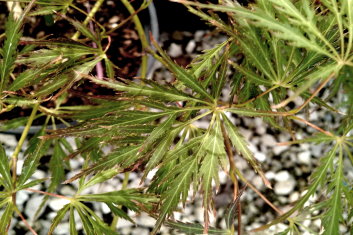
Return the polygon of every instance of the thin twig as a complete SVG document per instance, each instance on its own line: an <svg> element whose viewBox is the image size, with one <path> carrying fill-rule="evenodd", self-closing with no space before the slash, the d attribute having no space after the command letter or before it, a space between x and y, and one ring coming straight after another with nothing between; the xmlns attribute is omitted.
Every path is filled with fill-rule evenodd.
<svg viewBox="0 0 353 235"><path fill-rule="evenodd" d="M296 109L292 110L291 113L293 114L297 113L305 107L322 89L332 78L335 74L335 72L333 72L322 82L312 94L303 104ZM272 106L272 108L276 109L281 108L288 104L292 99L293 98L288 98L280 103Z"/></svg>
<svg viewBox="0 0 353 235"><path fill-rule="evenodd" d="M238 235L242 235L242 225L241 227L242 222L242 218L241 213L242 213L241 208L241 201L236 199L239 198L239 183L236 174L235 175L236 169L235 171L236 166L235 165L233 153L229 138L226 132L223 122L221 122L221 129L226 149L227 155L229 160L230 166L229 174L232 181L234 185L233 199L236 200L237 208L237 212L238 216L237 217L238 223L237 227Z"/></svg>
<svg viewBox="0 0 353 235"><path fill-rule="evenodd" d="M334 137L332 136L334 136L331 132L324 130L323 129L308 121L299 117L295 116L291 116L290 118L296 120L297 120L304 123L313 128L319 131L328 136Z"/></svg>
<svg viewBox="0 0 353 235"><path fill-rule="evenodd" d="M68 200L71 201L72 199L72 198L61 195L56 194L42 191L29 188L25 189L24 190L28 191L42 194L55 197Z"/></svg>
<svg viewBox="0 0 353 235"><path fill-rule="evenodd" d="M14 208L16 212L24 223L27 228L35 235L38 235L35 230L31 227L27 221L19 210L15 204L14 207Z"/></svg>

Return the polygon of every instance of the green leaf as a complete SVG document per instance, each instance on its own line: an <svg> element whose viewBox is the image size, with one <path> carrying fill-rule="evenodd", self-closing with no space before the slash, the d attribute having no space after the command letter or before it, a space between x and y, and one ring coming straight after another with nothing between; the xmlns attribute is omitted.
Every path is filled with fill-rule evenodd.
<svg viewBox="0 0 353 235"><path fill-rule="evenodd" d="M133 224L135 223L123 210L116 206L115 207L113 203L106 203L106 204L110 209L114 215L119 216L119 217L124 219L127 220Z"/></svg>
<svg viewBox="0 0 353 235"><path fill-rule="evenodd" d="M72 84L80 80L83 76L83 75L87 75L101 59L103 58L99 57L84 63L80 65L78 65L60 74L49 82L34 92L34 97L42 97L48 95L61 88L61 91L68 89Z"/></svg>
<svg viewBox="0 0 353 235"><path fill-rule="evenodd" d="M80 201L92 201L109 203L113 203L117 205L122 205L126 207L131 210L137 211L142 204L146 208L151 208L153 203L157 201L156 197L150 194L144 194L141 189L135 189L131 188L133 189L128 189L98 194L94 194L80 195L76 196L76 199Z"/></svg>
<svg viewBox="0 0 353 235"><path fill-rule="evenodd" d="M90 55L95 53L85 48L77 48L57 47L59 48L47 49L41 49L22 54L19 57L16 61L16 63L25 64L29 66L37 67L41 68L41 66L55 65L59 63L65 63L64 60L77 60L86 55Z"/></svg>
<svg viewBox="0 0 353 235"><path fill-rule="evenodd" d="M68 210L70 209L71 205L69 202L68 204L66 204L63 208L59 210L53 220L51 225L49 229L48 235L52 235L53 234L55 229L64 217Z"/></svg>
<svg viewBox="0 0 353 235"><path fill-rule="evenodd" d="M197 170L197 157L189 157L184 160L180 162L173 172L174 177L165 177L168 179L172 179L170 183L170 187L167 191L163 193L162 198L162 204L159 212L159 216L154 228L151 234L156 234L159 229L167 216L172 213L172 212L177 206L180 200L181 196L185 202L192 180Z"/></svg>
<svg viewBox="0 0 353 235"><path fill-rule="evenodd" d="M231 62L231 65L241 73L245 76L246 76L246 78L250 80L256 84L260 85L264 85L271 86L272 84L272 82L260 76L254 72L249 69L242 67L244 66L239 66L239 65L233 62Z"/></svg>
<svg viewBox="0 0 353 235"><path fill-rule="evenodd" d="M49 187L48 185L48 190L49 192L53 192L56 188L62 181L65 177L65 173L64 158L66 154L61 147L59 141L55 141L54 144L54 148L52 156L49 163L49 167L51 174L51 181Z"/></svg>
<svg viewBox="0 0 353 235"><path fill-rule="evenodd" d="M82 186L80 187L79 191L81 191L84 189L92 186L99 183L104 182L112 178L118 174L120 172L115 168L111 168L113 169L110 169L100 172L95 175Z"/></svg>
<svg viewBox="0 0 353 235"><path fill-rule="evenodd" d="M17 128L21 126L25 126L27 122L28 118L29 117L19 117L17 118L11 119L4 121L0 122L0 131L6 131L8 130Z"/></svg>
<svg viewBox="0 0 353 235"><path fill-rule="evenodd" d="M201 158L201 164L199 172L202 178L203 200L203 206L205 210L205 224L208 226L209 221L208 216L208 212L213 208L212 185L212 181L214 180L216 184L216 187L219 187L219 179L218 174L220 164L223 168L227 168L226 167L227 156L225 150L224 141L221 128L221 122L218 114L215 113L213 117L211 122L214 121L214 124L209 126L209 128L202 142L199 150L196 156Z"/></svg>
<svg viewBox="0 0 353 235"><path fill-rule="evenodd" d="M185 223L178 221L171 221L169 220L164 223L167 225L167 226L177 230L180 233L185 233L189 235L199 234L203 234L204 230L204 228L201 224L193 223ZM218 229L210 227L208 229L208 234L220 234L225 235L229 233L229 231L222 229Z"/></svg>
<svg viewBox="0 0 353 235"><path fill-rule="evenodd" d="M342 218L343 208L342 201L342 197L343 191L342 193L343 175L343 158L342 147L340 150L340 155L338 160L336 164L337 166L334 176L333 181L330 183L328 191L333 189L333 193L329 199L328 198L327 210L324 214L324 216L322 220L324 228L324 233L322 234L328 235L335 234L339 233L339 225Z"/></svg>
<svg viewBox="0 0 353 235"><path fill-rule="evenodd" d="M69 219L70 227L70 235L77 235L78 233L76 227L75 217L74 212L74 207L70 206L70 215Z"/></svg>
<svg viewBox="0 0 353 235"><path fill-rule="evenodd" d="M26 183L26 182L33 174L36 170L39 163L39 161L44 154L45 154L51 143L51 141L49 141L39 140L36 135L34 138L33 144L29 146L29 149L27 149L28 155L25 160L21 174L18 179L17 184L18 188L19 187ZM43 126L43 128L38 134L39 136L43 134L44 134L44 130L45 126Z"/></svg>
<svg viewBox="0 0 353 235"><path fill-rule="evenodd" d="M225 111L228 111L236 114L242 116L259 117L257 116L263 117L280 116L287 116L291 114L286 112L281 112L265 111L252 109L240 108L226 108Z"/></svg>
<svg viewBox="0 0 353 235"><path fill-rule="evenodd" d="M69 183L85 175L91 174L91 173L110 168L118 164L121 164L129 158L131 158L137 155L139 148L139 146L130 146L121 148L117 151L113 152L105 157L101 160L85 169L84 169L79 173L74 176L70 179L65 181L64 183Z"/></svg>
<svg viewBox="0 0 353 235"><path fill-rule="evenodd" d="M33 180L21 186L17 187L16 188L17 192L18 191L32 187L42 183L46 181L47 180L49 179L47 178L43 178L41 179Z"/></svg>
<svg viewBox="0 0 353 235"><path fill-rule="evenodd" d="M12 12L9 16L7 21L5 25L5 33L6 39L4 45L3 44L2 62L0 65L0 93L4 90L5 90L8 84L11 71L13 70L13 65L15 61L17 54L16 50L21 36L20 29L23 23L19 20L15 20L13 15Z"/></svg>
<svg viewBox="0 0 353 235"><path fill-rule="evenodd" d="M60 47L77 50L78 49L85 50L83 51L94 53L99 53L99 50L96 48L90 47L83 44L79 42L66 38L54 38L56 39L44 40L21 40L21 44L32 45L45 46L51 48L56 48Z"/></svg>
<svg viewBox="0 0 353 235"><path fill-rule="evenodd" d="M182 68L171 60L170 58L154 40L153 42L152 42L154 46L158 51L161 55L163 59L159 57L156 58L161 60L159 61L163 63L167 66L167 67L176 77L176 78L182 82L188 87L192 89L196 92L207 98L211 101L214 99L210 94L208 94L206 90L202 86L200 82L190 73L186 70Z"/></svg>
<svg viewBox="0 0 353 235"><path fill-rule="evenodd" d="M152 144L159 139L165 136L169 132L170 132L172 128L172 124L174 123L177 116L177 114L173 114L166 120L162 123L157 126L146 139L143 144L139 150L139 152L142 152L149 149L150 145Z"/></svg>
<svg viewBox="0 0 353 235"><path fill-rule="evenodd" d="M100 41L98 39L96 35L94 35L88 27L79 21L73 19L65 15L61 15L62 17L68 21L83 35L90 39L98 45L100 45Z"/></svg>
<svg viewBox="0 0 353 235"><path fill-rule="evenodd" d="M224 113L222 116L227 132L232 143L235 148L246 160L261 177L266 185L267 187L271 188L271 187L270 183L266 179L260 165L253 155L253 154L248 147L248 143L246 142L244 138L239 132L235 126L234 126Z"/></svg>
<svg viewBox="0 0 353 235"><path fill-rule="evenodd" d="M0 168L0 175L2 176L3 180L2 182L6 190L11 190L12 188L12 180L10 171L9 160L6 154L4 149L1 144L0 147L0 163L1 161Z"/></svg>
<svg viewBox="0 0 353 235"><path fill-rule="evenodd" d="M213 60L219 55L221 51L228 42L229 41L225 41L225 42L218 44L212 48L208 50L205 50L202 55L197 56L191 63L190 65L190 69L193 73L193 74L196 78L200 77L202 73L206 70L210 69L211 68L213 64Z"/></svg>
<svg viewBox="0 0 353 235"><path fill-rule="evenodd" d="M149 86L130 83L126 85L122 83L114 82L110 82L90 77L89 79L96 83L119 91L123 91L130 95L137 96L145 96L165 101L194 101L209 104L206 102L189 96L183 93L179 92L175 90L167 89L161 90L163 89L157 90L152 87L149 87Z"/></svg>
<svg viewBox="0 0 353 235"><path fill-rule="evenodd" d="M88 234L98 234L96 233L95 232L93 226L89 218L90 218L90 215L87 215L87 211L86 213L81 207L77 206L75 206L76 210L78 213L81 219L85 233Z"/></svg>
<svg viewBox="0 0 353 235"><path fill-rule="evenodd" d="M270 227L275 224L279 223L285 220L295 212L302 208L307 201L316 191L318 187L326 178L328 169L332 166L333 161L336 156L336 153L338 146L337 144L333 146L333 147L326 155L326 156L321 159L321 162L319 166L313 173L311 177L312 177L312 181L309 186L305 195L300 198L296 203L294 207L293 207L288 211L280 216L269 223L256 229L256 231L261 231Z"/></svg>
<svg viewBox="0 0 353 235"><path fill-rule="evenodd" d="M13 202L9 202L6 207L0 219L0 233L3 234L7 234L7 229L11 221L13 212L14 212L14 207L12 203Z"/></svg>
<svg viewBox="0 0 353 235"><path fill-rule="evenodd" d="M170 131L160 142L155 148L155 149L151 157L147 163L144 172L142 179L143 180L152 169L157 166L157 165L167 153L173 141L178 133L178 132L168 130Z"/></svg>

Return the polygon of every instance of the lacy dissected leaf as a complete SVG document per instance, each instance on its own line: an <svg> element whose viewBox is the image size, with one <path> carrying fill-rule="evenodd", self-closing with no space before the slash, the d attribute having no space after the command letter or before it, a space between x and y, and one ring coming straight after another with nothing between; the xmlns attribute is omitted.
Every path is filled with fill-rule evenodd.
<svg viewBox="0 0 353 235"><path fill-rule="evenodd" d="M8 225L10 224L12 217L12 215L14 211L14 207L11 201L6 204L6 207L1 216L0 221L0 233L3 234L7 234L8 232Z"/></svg>
<svg viewBox="0 0 353 235"><path fill-rule="evenodd" d="M115 167L116 165L120 165L122 169L131 165L129 165L130 162L134 162L139 158L138 153L140 146L128 146L126 147L122 147L104 157L96 163L95 163L88 167L84 169L73 177L68 180L67 180L63 183L68 183L73 181L83 176L88 175L94 172L98 172L106 169Z"/></svg>
<svg viewBox="0 0 353 235"><path fill-rule="evenodd" d="M78 31L83 35L90 39L98 45L100 45L100 42L96 35L91 31L87 25L85 25L79 21L73 19L65 15L61 15L61 17L62 17L71 23L77 30Z"/></svg>
<svg viewBox="0 0 353 235"><path fill-rule="evenodd" d="M159 229L166 218L169 215L174 211L178 204L181 198L184 203L185 201L191 184L194 180L195 175L197 172L197 158L193 156L189 156L191 157L186 158L177 165L171 173L172 175L166 177L168 181L169 188L161 196L161 206L159 215L154 228L151 234L156 234Z"/></svg>
<svg viewBox="0 0 353 235"><path fill-rule="evenodd" d="M80 217L82 221L83 227L86 233L86 234L99 235L101 234L114 235L117 233L111 229L108 225L103 222L101 218L96 215L92 210L83 204L81 203L75 203L74 206Z"/></svg>
<svg viewBox="0 0 353 235"><path fill-rule="evenodd" d="M78 233L76 228L76 224L75 217L74 209L71 205L70 210L70 215L69 219L70 229L70 235L77 235Z"/></svg>
<svg viewBox="0 0 353 235"><path fill-rule="evenodd" d="M168 89L168 87L157 89L154 87L152 87L140 84L130 82L126 84L119 82L111 82L98 79L90 77L89 79L98 84L114 89L118 91L122 91L129 95L134 96L144 96L155 99L165 101L194 101L198 102L205 103L204 101L192 97L175 89Z"/></svg>
<svg viewBox="0 0 353 235"><path fill-rule="evenodd" d="M74 49L79 49L83 50L80 52L86 51L88 54L88 52L95 53L99 53L99 49L87 46L86 45L76 41L66 38L54 38L56 39L44 40L21 40L21 43L26 45L30 45L45 46L51 48L55 48L62 47L67 49L71 49L76 50Z"/></svg>
<svg viewBox="0 0 353 235"><path fill-rule="evenodd" d="M55 141L53 153L49 163L49 167L51 174L51 182L49 186L48 187L48 191L50 192L54 191L57 186L63 181L65 174L65 170L64 159L66 155L66 154L62 148L59 141Z"/></svg>
<svg viewBox="0 0 353 235"><path fill-rule="evenodd" d="M214 119L214 124L210 126L203 139L199 150L196 156L201 158L201 162L200 166L199 173L202 178L203 202L203 206L205 210L205 227L208 227L209 220L208 213L212 210L213 206L212 188L212 181L215 181L217 189L219 186L219 179L218 174L221 165L225 170L227 166L227 156L225 150L224 141L221 128L221 122L219 114L214 114L213 121Z"/></svg>
<svg viewBox="0 0 353 235"><path fill-rule="evenodd" d="M331 182L328 186L328 192L333 191L330 197L327 202L327 211L323 213L325 214L322 220L324 229L324 234L326 235L335 234L339 233L339 225L343 218L342 217L343 210L342 199L343 194L342 189L343 184L344 180L343 173L343 153L341 148L340 151L340 155L338 160L335 165L337 165L336 169L333 175L333 178Z"/></svg>
<svg viewBox="0 0 353 235"><path fill-rule="evenodd" d="M158 51L161 54L162 58L160 57L155 57L158 59L164 64L165 64L168 69L175 75L177 79L184 83L185 85L186 86L192 89L196 92L212 101L213 97L209 94L207 92L203 86L201 84L192 74L175 63L170 58L157 43L157 42L154 41L152 42L154 46Z"/></svg>
<svg viewBox="0 0 353 235"><path fill-rule="evenodd" d="M55 229L59 224L64 217L67 212L70 208L71 205L69 203L65 205L64 204L63 208L60 209L56 214L56 215L52 221L52 223L49 229L48 234L48 235L52 235Z"/></svg>
<svg viewBox="0 0 353 235"><path fill-rule="evenodd" d="M12 186L12 182L10 170L9 161L4 149L1 144L0 147L0 163L1 161L0 168L0 174L2 178L2 183L4 186L6 190L11 190Z"/></svg>
<svg viewBox="0 0 353 235"><path fill-rule="evenodd" d="M310 185L307 190L307 191L304 196L301 197L296 203L294 207L288 211L272 221L268 224L260 227L255 231L261 231L270 227L275 224L279 223L285 220L295 212L303 207L304 205L311 196L315 193L319 186L323 184L327 178L327 172L332 165L335 158L336 158L338 145L334 145L332 149L321 159L319 167L312 173L311 178L312 179Z"/></svg>
<svg viewBox="0 0 353 235"><path fill-rule="evenodd" d="M32 139L34 141L30 142L29 148L26 151L27 155L24 162L21 174L19 177L16 185L19 187L24 184L25 184L28 179L33 175L36 170L40 160L43 155L45 154L49 147L51 143L51 141L47 141L39 139L38 136L42 136L44 134L44 130L45 126L43 126L43 129L35 135Z"/></svg>
<svg viewBox="0 0 353 235"><path fill-rule="evenodd" d="M95 53L84 48L75 48L57 47L59 48L47 49L41 49L33 51L23 54L19 55L18 60L17 58L16 63L23 64L33 67L39 67L46 65L54 65L58 63L64 63L65 60L75 61L82 57L82 56L94 54Z"/></svg>
<svg viewBox="0 0 353 235"><path fill-rule="evenodd" d="M203 234L204 230L204 228L201 224L195 223L185 223L178 221L171 221L169 220L165 222L165 225L172 228L176 230L180 233L184 233L188 235L201 234ZM219 229L211 227L209 227L208 230L208 234L221 234L223 235L230 234L230 231L223 229Z"/></svg>
<svg viewBox="0 0 353 235"><path fill-rule="evenodd" d="M9 85L8 90L11 91L16 91L20 89L28 86L33 85L39 82L49 75L49 72L44 72L45 68L38 68L40 69L26 70L17 76L15 80Z"/></svg>
<svg viewBox="0 0 353 235"><path fill-rule="evenodd" d="M190 67L190 72L191 70L196 78L200 77L203 72L213 66L214 60L218 57L220 53L228 42L229 41L225 41L225 42L219 44L213 47L212 49L207 50L206 49L202 55L198 56L191 62Z"/></svg>
<svg viewBox="0 0 353 235"><path fill-rule="evenodd" d="M265 185L271 188L271 186L269 182L265 177L260 165L258 162L255 158L253 154L248 147L248 143L246 142L244 138L237 129L230 121L226 116L224 113L222 116L226 129L228 135L232 143L235 148L247 161L261 177L264 181Z"/></svg>
<svg viewBox="0 0 353 235"><path fill-rule="evenodd" d="M155 202L157 202L157 198L151 194L146 194L140 189L135 189L131 189L121 190L98 194L94 194L80 195L76 196L76 199L80 201L93 201L109 203L113 203L117 205L121 205L126 207L131 210L138 211L141 206L147 209L152 207Z"/></svg>
<svg viewBox="0 0 353 235"><path fill-rule="evenodd" d="M0 64L0 92L1 92L6 89L7 86L9 81L10 74L13 68L13 65L15 61L17 54L17 48L21 34L20 29L22 25L21 21L19 20L15 20L13 14L10 14L7 21L5 25L5 33L6 39L3 46L2 57L2 61Z"/></svg>
<svg viewBox="0 0 353 235"><path fill-rule="evenodd" d="M166 135L155 148L151 157L147 163L146 166L142 179L144 179L151 170L159 164L159 163L169 151L170 147L173 142L175 138L178 133L177 131L170 131L170 129Z"/></svg>
<svg viewBox="0 0 353 235"><path fill-rule="evenodd" d="M103 171L102 171L96 174L86 182L79 188L79 191L85 190L84 189L100 183L101 183L110 179L117 175L119 173L118 169L114 168L110 169L107 170Z"/></svg>
<svg viewBox="0 0 353 235"><path fill-rule="evenodd" d="M139 151L142 152L143 152L147 149L148 150L153 143L167 135L171 130L172 128L172 126L177 116L176 114L173 114L166 120L158 125L150 134L146 139L141 147Z"/></svg>
<svg viewBox="0 0 353 235"><path fill-rule="evenodd" d="M59 74L34 92L34 97L42 97L51 94L55 91L61 88L61 91L67 90L74 83L80 80L83 76L83 75L87 75L101 59L103 58L99 57L94 59L92 58L79 65L77 65Z"/></svg>

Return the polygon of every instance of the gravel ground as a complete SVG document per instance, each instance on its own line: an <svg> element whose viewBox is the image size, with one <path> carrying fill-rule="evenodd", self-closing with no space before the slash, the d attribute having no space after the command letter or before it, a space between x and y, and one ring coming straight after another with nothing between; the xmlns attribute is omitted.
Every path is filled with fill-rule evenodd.
<svg viewBox="0 0 353 235"><path fill-rule="evenodd" d="M290 135L273 130L259 118L239 118L235 116L229 116L233 122L237 124L241 132L250 143L250 148L257 159L262 165L267 177L273 186L273 190L266 189L261 180L241 157L236 156L236 164L246 177L279 208L284 211L288 210L291 204L297 200L308 184L308 178L313 168L318 165L318 160L326 150L324 145L311 145L305 144L290 146L276 146L277 143L291 140ZM182 32L178 31L171 34L162 34L160 40L166 50L179 64L187 65L195 55L226 39L223 35L214 36L210 31ZM29 220L40 234L47 234L50 223L56 213L67 201L63 199L50 198L46 207L37 220L31 221L38 206L42 200L43 196L25 191L20 191L17 197L19 208ZM248 231L268 222L276 217L275 212L257 195L248 188L241 197L243 214L242 219L244 228ZM222 215L231 199L232 195L231 183L224 174L220 174L221 186L214 203L218 209L217 217L211 218L212 225L219 227L224 227L225 223ZM121 234L147 235L156 221L144 214L139 215L129 212L129 215L135 218L136 226L125 220L119 220L118 229ZM194 201L189 203L183 211L174 213L174 219L180 220L184 222L202 222L203 215L202 200L199 196ZM309 115L312 122L325 127L338 125L339 121L334 119L329 113L323 110L317 110ZM89 188L86 193L95 193L120 189L124 177L120 175L102 184ZM14 135L0 134L0 142L4 144L7 155L11 155L15 148L18 140ZM153 78L157 80L172 81L173 77L157 62L154 68ZM110 220L110 209L97 203L91 205L100 217ZM60 187L58 194L70 195L75 192L76 182ZM297 124L300 129L295 135L299 140L315 131L303 125ZM73 171L67 174L67 179L77 173L82 165L81 160L71 159L71 164ZM69 234L69 228L68 217L65 222L59 225L54 234ZM20 229L24 227L23 222L15 219L11 226L16 226L16 230L12 229L10 234L26 234ZM129 180L129 187L139 186L140 174L131 173ZM305 221L304 225L318 231L320 224L319 220ZM280 224L272 227L266 234L274 234L285 229L286 225ZM43 169L37 172L33 177L38 179L49 176ZM160 234L179 234L163 226ZM202 121L195 124L202 127L208 124ZM79 218L77 222L77 229L83 228ZM33 188L39 190L44 189L45 184ZM19 163L23 162L23 150L20 154ZM346 228L341 227L341 234L347 233ZM74 140L68 137L68 141L74 145ZM224 94L225 98L229 91L225 90ZM151 179L152 173L146 179ZM25 142L23 149L27 148ZM17 171L22 171L20 166Z"/></svg>

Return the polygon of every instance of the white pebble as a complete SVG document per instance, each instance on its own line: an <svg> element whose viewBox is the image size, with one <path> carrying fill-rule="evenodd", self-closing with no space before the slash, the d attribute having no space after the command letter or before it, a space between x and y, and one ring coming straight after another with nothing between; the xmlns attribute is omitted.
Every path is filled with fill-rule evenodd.
<svg viewBox="0 0 353 235"><path fill-rule="evenodd" d="M133 225L131 222L122 218L118 220L117 228L121 228L132 227Z"/></svg>
<svg viewBox="0 0 353 235"><path fill-rule="evenodd" d="M279 155L280 154L284 151L288 149L288 146L274 146L273 148L273 152L275 155Z"/></svg>
<svg viewBox="0 0 353 235"><path fill-rule="evenodd" d="M69 200L61 198L52 198L54 199L50 200L48 204L51 209L55 211L57 211L61 209L65 205L69 203Z"/></svg>
<svg viewBox="0 0 353 235"><path fill-rule="evenodd" d="M292 203L298 200L300 195L298 192L295 192L291 194L289 198L289 201Z"/></svg>
<svg viewBox="0 0 353 235"><path fill-rule="evenodd" d="M111 212L110 208L104 203L102 203L101 206L103 214L107 214Z"/></svg>
<svg viewBox="0 0 353 235"><path fill-rule="evenodd" d="M35 195L28 200L26 204L25 211L24 211L28 218L33 218L40 204L41 203L44 196L40 195Z"/></svg>
<svg viewBox="0 0 353 235"><path fill-rule="evenodd" d="M130 234L135 235L148 235L149 233L149 229L141 228L134 228Z"/></svg>
<svg viewBox="0 0 353 235"><path fill-rule="evenodd" d="M69 234L70 226L68 222L63 222L65 223L59 223L55 230L55 234Z"/></svg>
<svg viewBox="0 0 353 235"><path fill-rule="evenodd" d="M46 173L44 171L40 170L37 169L32 176L32 178L37 179L42 179L46 177Z"/></svg>
<svg viewBox="0 0 353 235"><path fill-rule="evenodd" d="M265 177L269 180L271 180L275 178L275 173L271 171L269 171L265 173Z"/></svg>
<svg viewBox="0 0 353 235"><path fill-rule="evenodd" d="M252 136L253 132L247 129L240 127L239 130L242 135L243 135L246 140L250 140L251 136Z"/></svg>
<svg viewBox="0 0 353 235"><path fill-rule="evenodd" d="M16 168L17 175L20 175L21 174L24 162L24 160L22 159L18 159L17 164L17 170Z"/></svg>
<svg viewBox="0 0 353 235"><path fill-rule="evenodd" d="M182 51L181 45L178 45L174 43L171 43L171 44L168 50L168 54L172 57L177 57L182 55L183 54Z"/></svg>
<svg viewBox="0 0 353 235"><path fill-rule="evenodd" d="M66 185L62 187L60 191L61 194L66 196L70 196L74 195L76 191L71 187Z"/></svg>
<svg viewBox="0 0 353 235"><path fill-rule="evenodd" d="M291 178L286 181L281 181L276 183L274 187L274 192L279 195L286 195L290 194L293 190L295 186L296 183L293 178Z"/></svg>
<svg viewBox="0 0 353 235"><path fill-rule="evenodd" d="M298 154L298 158L299 162L303 164L310 165L311 161L311 153L309 152L302 152Z"/></svg>
<svg viewBox="0 0 353 235"><path fill-rule="evenodd" d="M197 30L194 35L195 41L201 41L201 40L205 34L205 31L201 30Z"/></svg>
<svg viewBox="0 0 353 235"><path fill-rule="evenodd" d="M254 155L255 158L260 162L264 162L266 159L266 155L260 152L256 152Z"/></svg>
<svg viewBox="0 0 353 235"><path fill-rule="evenodd" d="M196 44L194 40L190 40L192 41L189 41L187 45L185 50L186 50L187 53L192 53L194 50L196 46Z"/></svg>
<svg viewBox="0 0 353 235"><path fill-rule="evenodd" d="M266 134L262 136L261 141L262 139L262 144L266 146L271 146L271 147L276 145L277 142L273 136L268 134Z"/></svg>
<svg viewBox="0 0 353 235"><path fill-rule="evenodd" d="M140 213L142 214L138 217L137 221L137 225L138 224L149 227L154 227L154 226L156 222L156 220L149 216L145 213Z"/></svg>
<svg viewBox="0 0 353 235"><path fill-rule="evenodd" d="M252 182L257 189L261 188L262 186L263 188L263 182L261 177L257 175L258 176L255 176L252 180Z"/></svg>
<svg viewBox="0 0 353 235"><path fill-rule="evenodd" d="M4 143L6 146L15 147L16 147L18 142L17 141L15 136L13 135L4 134L0 134L0 143Z"/></svg>
<svg viewBox="0 0 353 235"><path fill-rule="evenodd" d="M21 190L17 192L16 195L16 200L17 204L22 204L26 201L27 201L29 197L28 193L29 194L27 191Z"/></svg>
<svg viewBox="0 0 353 235"><path fill-rule="evenodd" d="M153 169L148 173L146 177L148 180L152 180L152 179L155 175L158 169L156 168Z"/></svg>
<svg viewBox="0 0 353 235"><path fill-rule="evenodd" d="M279 171L281 172L277 172L275 176L275 180L280 182L285 181L287 181L290 177L289 173L286 171Z"/></svg>

